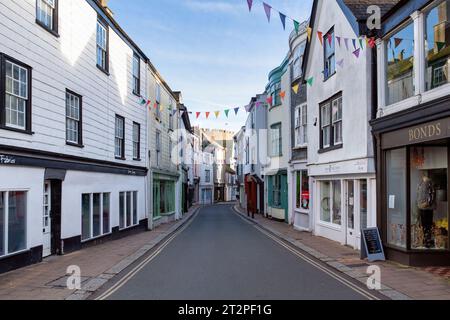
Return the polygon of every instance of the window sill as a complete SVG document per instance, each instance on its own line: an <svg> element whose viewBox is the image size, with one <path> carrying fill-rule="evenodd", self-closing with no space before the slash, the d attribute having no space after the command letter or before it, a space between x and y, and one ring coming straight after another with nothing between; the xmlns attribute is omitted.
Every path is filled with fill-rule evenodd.
<svg viewBox="0 0 450 320"><path fill-rule="evenodd" d="M293 147L292 149L294 150L298 150L307 149L308 145L306 144L307 145L302 145Z"/></svg>
<svg viewBox="0 0 450 320"><path fill-rule="evenodd" d="M21 129L10 127L3 125L1 125L0 128L2 130L4 130L16 132L29 135L34 135L34 132L30 130L25 129Z"/></svg>
<svg viewBox="0 0 450 320"><path fill-rule="evenodd" d="M115 159L117 160L124 161L127 159L124 157L118 157L116 155Z"/></svg>
<svg viewBox="0 0 450 320"><path fill-rule="evenodd" d="M105 74L105 75L110 76L110 72L109 74L108 70L105 69L97 64L96 63L97 68Z"/></svg>
<svg viewBox="0 0 450 320"><path fill-rule="evenodd" d="M334 74L335 76L337 72L335 71L334 73L330 75L326 78L324 77L323 83L324 82L325 82L334 77Z"/></svg>
<svg viewBox="0 0 450 320"><path fill-rule="evenodd" d="M133 89L132 94L140 98L142 98L140 93L139 93L134 90Z"/></svg>
<svg viewBox="0 0 450 320"><path fill-rule="evenodd" d="M44 25L43 23L36 19L36 24L46 31L51 34L57 38L61 37L60 36L57 31L51 29Z"/></svg>
<svg viewBox="0 0 450 320"><path fill-rule="evenodd" d="M331 229L337 231L342 231L342 226L328 222L320 221L318 223L319 227L320 226Z"/></svg>
<svg viewBox="0 0 450 320"><path fill-rule="evenodd" d="M80 144L69 142L66 141L66 145L68 146L80 148L84 148L84 145L82 144Z"/></svg>
<svg viewBox="0 0 450 320"><path fill-rule="evenodd" d="M133 158L133 161L141 162L142 160L143 159L137 158Z"/></svg>
<svg viewBox="0 0 450 320"><path fill-rule="evenodd" d="M320 154L322 154L336 150L341 149L343 148L343 144L339 144L341 145L337 145L321 149L317 152Z"/></svg>

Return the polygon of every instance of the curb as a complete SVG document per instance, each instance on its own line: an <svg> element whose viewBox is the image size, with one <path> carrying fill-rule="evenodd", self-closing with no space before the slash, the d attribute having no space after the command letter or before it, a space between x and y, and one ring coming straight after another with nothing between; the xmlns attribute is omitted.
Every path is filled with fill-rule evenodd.
<svg viewBox="0 0 450 320"><path fill-rule="evenodd" d="M310 247L305 245L301 241L288 238L283 234L256 221L248 217L240 211L236 204L233 209L238 215L244 218L251 223L263 229L281 240L284 240L298 249L308 254L326 264L330 267L365 285L369 277L365 274L354 270L330 257L327 256ZM413 300L410 297L394 289L382 284L380 290L375 291L391 300L398 300L402 301L407 300Z"/></svg>
<svg viewBox="0 0 450 320"><path fill-rule="evenodd" d="M164 233L149 242L136 251L119 262L111 268L94 278L92 278L82 285L82 289L76 291L66 298L65 300L86 300L110 280L116 276L150 251L162 243L189 222L196 217L202 206L197 206L187 219L182 219L177 222Z"/></svg>

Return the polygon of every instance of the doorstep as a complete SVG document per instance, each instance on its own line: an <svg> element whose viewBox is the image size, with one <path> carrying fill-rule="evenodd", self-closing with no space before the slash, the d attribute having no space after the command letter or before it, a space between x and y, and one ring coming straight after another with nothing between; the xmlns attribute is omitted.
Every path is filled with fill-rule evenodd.
<svg viewBox="0 0 450 320"><path fill-rule="evenodd" d="M447 270L439 269L431 269L417 268L400 265L391 261L370 263L366 260L360 260L360 252L327 239L316 236L309 232L302 232L297 230L285 223L279 222L265 218L260 215L256 215L254 220L246 216L246 212L237 205L234 208L240 215L264 229L332 267L365 284L368 278L367 268L372 265L380 266L381 272L382 289L378 292L393 300L428 300L433 299L446 300L450 300L450 279L438 274L447 275Z"/></svg>
<svg viewBox="0 0 450 320"><path fill-rule="evenodd" d="M113 240L63 256L52 256L37 264L0 275L0 300L81 300L89 297L107 282L162 242L196 216L200 206L195 206L179 221L162 225L152 231L143 232L117 240ZM68 266L78 266L81 270L81 290L70 290L66 289L67 271Z"/></svg>

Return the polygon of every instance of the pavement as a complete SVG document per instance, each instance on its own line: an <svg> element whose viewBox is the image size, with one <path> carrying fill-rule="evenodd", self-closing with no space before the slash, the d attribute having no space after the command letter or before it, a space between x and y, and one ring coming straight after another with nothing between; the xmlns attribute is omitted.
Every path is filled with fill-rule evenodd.
<svg viewBox="0 0 450 320"><path fill-rule="evenodd" d="M63 256L53 256L46 259L41 263L0 275L0 300L81 300L86 299L109 281L131 265L140 259L186 223L196 214L198 207L194 207L179 221L165 224L150 232L143 232L117 240L110 241ZM81 270L81 279L82 283L81 290L67 290L67 270L68 266L78 266Z"/></svg>
<svg viewBox="0 0 450 320"><path fill-rule="evenodd" d="M367 267L375 265L381 269L381 279L382 289L380 293L393 300L450 300L450 268L418 268L401 265L390 261L382 262L370 263L366 260L360 260L360 252L327 239L315 236L311 233L298 231L288 224L269 219L257 214L253 220L247 217L246 212L237 204L234 208L236 212L258 226L294 245L300 249L321 260L352 277L364 283L367 283Z"/></svg>
<svg viewBox="0 0 450 320"><path fill-rule="evenodd" d="M337 272L317 259L311 259L257 229L250 223L236 214L233 209L233 205L224 204L204 207L186 228L146 261L134 269L120 275L96 294L96 298L115 300L241 300L308 300L312 299L329 300L356 300L379 299L384 298L369 290L359 282L342 273Z"/></svg>

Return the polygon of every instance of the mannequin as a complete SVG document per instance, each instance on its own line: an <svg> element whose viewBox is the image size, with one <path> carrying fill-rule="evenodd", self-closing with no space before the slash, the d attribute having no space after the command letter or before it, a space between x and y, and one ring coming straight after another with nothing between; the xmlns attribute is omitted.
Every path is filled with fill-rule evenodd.
<svg viewBox="0 0 450 320"><path fill-rule="evenodd" d="M422 180L418 187L417 192L417 206L419 210L419 216L420 222L423 232L424 239L423 244L426 248L430 248L434 247L432 232L433 232L433 212L435 208L436 192L434 187L433 182L428 176L427 172L423 170L422 175Z"/></svg>

